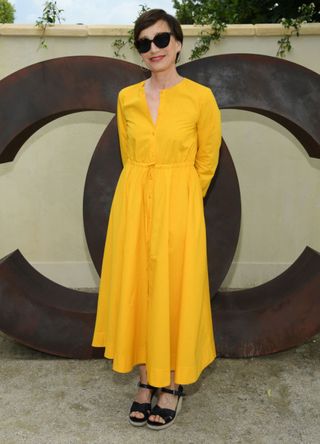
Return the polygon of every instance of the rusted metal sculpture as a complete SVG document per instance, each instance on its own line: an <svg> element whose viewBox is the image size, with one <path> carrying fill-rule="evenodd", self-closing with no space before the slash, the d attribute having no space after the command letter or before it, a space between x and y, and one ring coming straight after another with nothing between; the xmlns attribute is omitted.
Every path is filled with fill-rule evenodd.
<svg viewBox="0 0 320 444"><path fill-rule="evenodd" d="M213 318L215 329L215 339L220 356L229 357L244 357L262 355L287 349L302 343L320 330L320 254L307 246L297 260L281 275L262 285L245 290L228 292L217 292L213 299ZM319 109L320 97L320 75L302 66L273 57L250 54L229 54L201 59L182 66L182 75L204 83L213 89L220 108L241 109L255 112L268 117L287 128L301 143L310 157L320 158L320 113ZM210 228L210 206L206 208L206 219L209 226L208 234L209 242L214 233ZM215 250L209 247L209 261Z"/></svg>
<svg viewBox="0 0 320 444"><path fill-rule="evenodd" d="M96 311L97 295L92 293L78 292L60 285L43 276L28 263L19 250L16 250L0 261L0 322L1 330L18 341L32 348L51 354L73 358L79 358L102 357L101 350L92 348L90 340Z"/></svg>
<svg viewBox="0 0 320 444"><path fill-rule="evenodd" d="M307 246L297 260L283 273L271 281L256 287L244 290L225 292L218 292L214 299L213 315L219 354L225 357L244 357L264 355L300 345L307 339L319 332L320 320L319 300L320 296L320 254Z"/></svg>
<svg viewBox="0 0 320 444"><path fill-rule="evenodd" d="M217 292L228 271L237 243L240 224L240 197L236 173L227 148L223 143L220 163L205 200L209 270L215 336L218 354L222 356L242 357L266 354L286 349L300 344L320 330L320 266L319 253L308 247L291 267L278 277L256 288L232 292ZM24 143L34 132L45 124L63 115L86 110L100 110L115 112L118 91L123 87L144 79L140 67L130 63L102 57L76 56L45 61L25 68L0 81L0 162L11 161ZM320 158L320 141L318 104L320 97L320 76L301 66L272 57L247 54L229 54L205 58L181 66L177 69L181 75L198 81L212 88L220 108L234 108L250 110L268 116L290 130L301 142L310 156ZM96 310L97 294L87 294L64 288L36 272L17 250L0 261L0 328L11 337L33 348L62 356L84 358L102 356L102 351L90 347ZM86 235L91 256L99 273L110 205L121 166L114 118L100 140L89 167L84 194L84 219ZM16 106L20 97L25 97L24 103Z"/></svg>

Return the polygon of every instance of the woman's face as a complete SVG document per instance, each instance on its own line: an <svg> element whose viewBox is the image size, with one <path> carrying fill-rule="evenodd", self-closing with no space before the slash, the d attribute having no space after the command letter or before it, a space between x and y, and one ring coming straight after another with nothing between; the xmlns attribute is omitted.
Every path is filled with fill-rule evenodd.
<svg viewBox="0 0 320 444"><path fill-rule="evenodd" d="M140 55L148 68L154 72L158 72L165 71L172 67L172 65L175 65L176 54L180 51L182 46L180 42L175 39L173 35L171 35L169 44L164 48L158 48L152 41L151 46L149 51L145 53L141 53ZM138 39L147 38L151 40L155 37L156 34L164 32L170 32L170 28L166 21L162 20L158 20L156 23L140 32Z"/></svg>

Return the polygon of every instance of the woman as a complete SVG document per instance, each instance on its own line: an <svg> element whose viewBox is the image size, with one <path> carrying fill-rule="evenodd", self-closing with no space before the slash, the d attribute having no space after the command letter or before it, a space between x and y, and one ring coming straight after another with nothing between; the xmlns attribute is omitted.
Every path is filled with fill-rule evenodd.
<svg viewBox="0 0 320 444"><path fill-rule="evenodd" d="M105 347L105 357L113 359L113 371L130 372L138 363L140 376L138 392L130 409L129 420L132 425L145 425L158 430L172 424L181 406L184 385L195 382L204 368L216 358L210 302L203 200L218 164L221 135L220 111L210 88L177 74L176 63L184 41L181 26L175 18L161 9L153 9L145 12L136 20L134 30L135 46L152 74L150 78L123 88L118 95L117 118L121 155L124 167L119 177L110 212L101 275L96 323L92 346ZM158 390L158 401L151 411L151 399Z"/></svg>

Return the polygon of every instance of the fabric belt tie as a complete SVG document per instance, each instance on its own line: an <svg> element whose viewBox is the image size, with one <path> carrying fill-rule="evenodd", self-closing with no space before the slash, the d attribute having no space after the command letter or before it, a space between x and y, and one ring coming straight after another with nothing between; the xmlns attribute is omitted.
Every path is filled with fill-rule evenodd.
<svg viewBox="0 0 320 444"><path fill-rule="evenodd" d="M192 161L180 162L170 163L166 163L146 162L138 162L128 158L127 162L137 166L146 167L165 168L173 168L187 166L194 166L194 162Z"/></svg>

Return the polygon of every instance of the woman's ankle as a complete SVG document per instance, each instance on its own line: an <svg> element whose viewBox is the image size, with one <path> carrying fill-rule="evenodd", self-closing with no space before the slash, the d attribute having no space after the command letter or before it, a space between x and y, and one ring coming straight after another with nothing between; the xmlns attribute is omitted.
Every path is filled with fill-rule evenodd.
<svg viewBox="0 0 320 444"><path fill-rule="evenodd" d="M140 382L144 384L148 384L148 380L147 375L146 366L145 364L141 364L140 366L139 364L139 374Z"/></svg>
<svg viewBox="0 0 320 444"><path fill-rule="evenodd" d="M139 382L141 382L143 384L148 384L147 379L143 378L140 377Z"/></svg>
<svg viewBox="0 0 320 444"><path fill-rule="evenodd" d="M178 390L179 386L179 384L172 383L169 385L164 387L172 390Z"/></svg>

